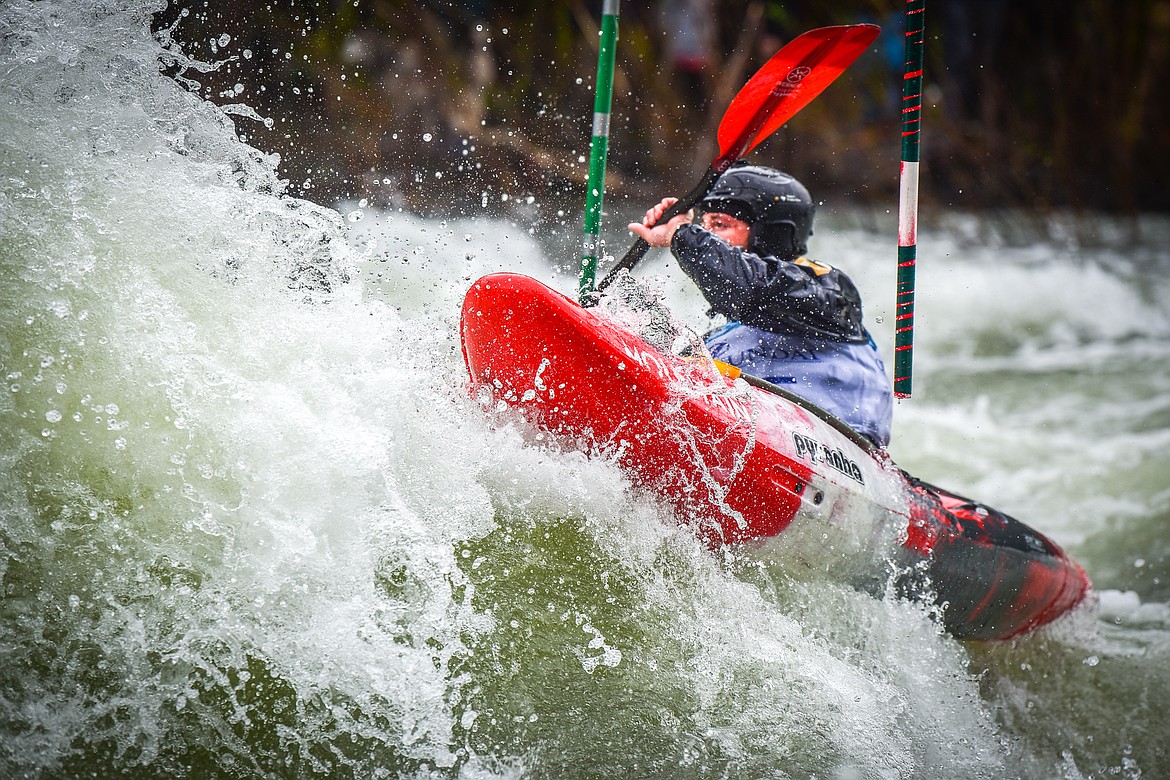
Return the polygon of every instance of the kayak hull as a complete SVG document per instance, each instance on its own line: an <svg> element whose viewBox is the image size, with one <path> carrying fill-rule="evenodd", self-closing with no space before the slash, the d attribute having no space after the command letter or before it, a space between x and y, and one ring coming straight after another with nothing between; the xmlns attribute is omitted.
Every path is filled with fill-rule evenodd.
<svg viewBox="0 0 1170 780"><path fill-rule="evenodd" d="M892 543L905 573L902 584L907 592L941 603L944 626L958 637L982 639L1005 639L1052 621L1082 601L1090 585L1082 569L1046 537L1000 512L909 477L881 450L826 413L776 388L771 391L725 377L710 359L687 360L657 349L636 335L527 276L492 273L474 283L465 297L460 325L463 354L471 380L470 391L491 408L513 411L566 444L614 458L636 483L657 493L712 546L769 538L817 539L825 565L852 581L872 577Z"/></svg>

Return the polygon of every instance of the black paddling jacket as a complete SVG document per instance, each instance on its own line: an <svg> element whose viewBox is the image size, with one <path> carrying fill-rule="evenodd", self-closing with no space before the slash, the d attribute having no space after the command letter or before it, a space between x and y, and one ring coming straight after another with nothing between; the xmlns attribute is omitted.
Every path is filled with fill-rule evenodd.
<svg viewBox="0 0 1170 780"><path fill-rule="evenodd" d="M863 325L860 294L849 277L837 269L802 257L792 261L760 256L729 245L714 234L696 225L684 225L675 232L671 248L683 270L699 287L714 311L736 321L769 331L798 333L847 343L867 343L870 339Z"/></svg>

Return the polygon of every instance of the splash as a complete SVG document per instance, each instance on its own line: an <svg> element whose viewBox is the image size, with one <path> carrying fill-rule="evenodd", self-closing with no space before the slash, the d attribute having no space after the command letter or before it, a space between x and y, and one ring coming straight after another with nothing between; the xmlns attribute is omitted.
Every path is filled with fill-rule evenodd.
<svg viewBox="0 0 1170 780"><path fill-rule="evenodd" d="M944 636L921 608L800 575L790 553L769 549L712 554L607 461L560 449L506 424L492 427L467 395L455 320L466 285L481 273L506 267L564 283L527 232L493 220L432 221L350 205L340 212L289 196L274 159L240 141L240 127L256 120L245 106L217 108L183 86L206 68L149 25L162 4L4 2L0 14L0 531L0 776L53 778L85 774L184 777L501 777L640 773L661 776L995 776L1062 760L1012 747L1010 718L971 665L980 656ZM1061 659L1087 656L1075 640L1052 640ZM1009 659L1003 661L1004 690L1021 691ZM1059 713L1075 708L1049 691ZM1095 649L1104 669L1117 657Z"/></svg>

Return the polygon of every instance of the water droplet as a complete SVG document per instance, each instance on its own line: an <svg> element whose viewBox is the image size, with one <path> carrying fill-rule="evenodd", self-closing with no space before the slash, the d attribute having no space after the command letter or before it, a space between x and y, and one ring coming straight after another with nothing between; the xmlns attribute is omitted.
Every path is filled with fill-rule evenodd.
<svg viewBox="0 0 1170 780"><path fill-rule="evenodd" d="M45 420L51 423L56 423L61 421L62 417L61 413L56 410L51 410L45 414Z"/></svg>
<svg viewBox="0 0 1170 780"><path fill-rule="evenodd" d="M429 142L431 141L433 137L431 133L424 133L422 137L423 141L425 142Z"/></svg>

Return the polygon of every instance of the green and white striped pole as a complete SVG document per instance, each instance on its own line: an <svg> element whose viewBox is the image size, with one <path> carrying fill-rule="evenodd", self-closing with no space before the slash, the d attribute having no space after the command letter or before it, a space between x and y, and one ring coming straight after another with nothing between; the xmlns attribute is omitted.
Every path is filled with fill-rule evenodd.
<svg viewBox="0 0 1170 780"><path fill-rule="evenodd" d="M925 0L906 0L905 51L903 86L901 154L899 198L897 287L895 319L894 393L897 398L910 398L912 389L915 277L918 211L919 149L921 122Z"/></svg>
<svg viewBox="0 0 1170 780"><path fill-rule="evenodd" d="M579 280L579 301L585 306L593 292L600 247L600 232L613 86L620 0L603 0L603 4L592 129L592 136L582 245L583 249Z"/></svg>

